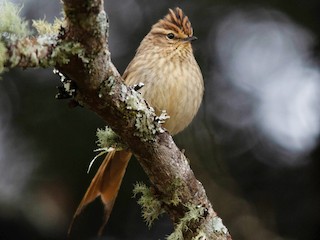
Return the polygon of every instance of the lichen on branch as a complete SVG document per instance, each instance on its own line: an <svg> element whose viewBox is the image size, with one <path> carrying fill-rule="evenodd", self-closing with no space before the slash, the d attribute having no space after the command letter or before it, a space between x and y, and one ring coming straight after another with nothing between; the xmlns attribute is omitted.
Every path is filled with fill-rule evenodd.
<svg viewBox="0 0 320 240"><path fill-rule="evenodd" d="M173 233L170 234L167 238L167 240L184 240L184 232L186 232L189 230L188 227L192 222L199 222L203 217L205 212L205 208L199 205L195 205L190 203L185 205L186 209L184 216L182 217L176 225ZM205 234L201 231L200 227L197 231L199 233L192 239L199 239L198 235L202 235Z"/></svg>
<svg viewBox="0 0 320 240"><path fill-rule="evenodd" d="M19 38L24 37L30 34L28 27L28 23L21 18L20 15L21 7L10 2L4 1L0 3L0 61L0 74L5 70L5 63L8 57L8 51L4 41L10 39L15 39Z"/></svg>
<svg viewBox="0 0 320 240"><path fill-rule="evenodd" d="M28 27L28 22L23 19L20 15L21 7L9 2L5 1L0 4L0 73L10 68L19 67L23 68L32 67L41 67L45 68L60 65L68 64L71 57L76 56L81 59L83 63L88 63L90 59L85 56L85 49L79 42L71 41L61 41L58 37L59 31L63 29L64 25L64 21L60 19L56 19L52 25L44 20L34 20L33 25L40 35L36 36L31 35L32 31Z"/></svg>
<svg viewBox="0 0 320 240"><path fill-rule="evenodd" d="M20 13L22 6L17 5L7 1L3 1L1 2L0 3L0 33L4 33L4 32L15 35L18 38L24 37L30 35L30 31L28 28L28 22L21 18Z"/></svg>
<svg viewBox="0 0 320 240"><path fill-rule="evenodd" d="M153 223L161 214L165 212L163 207L162 206L163 203L157 197L152 191L152 190L143 183L139 183L134 184L133 197L137 197L138 194L142 194L141 195L138 200L138 204L141 206L142 210L142 216L146 223L149 228L151 227Z"/></svg>
<svg viewBox="0 0 320 240"><path fill-rule="evenodd" d="M62 27L64 26L64 20L61 18L55 18L53 24L50 23L43 19L37 20L32 20L32 25L37 31L39 35L57 35Z"/></svg>
<svg viewBox="0 0 320 240"><path fill-rule="evenodd" d="M7 3L6 8L9 13L9 22L1 22L4 15L0 14L0 45L0 73L6 69L17 67L27 68L32 67L55 67L63 74L76 83L78 92L74 98L99 115L120 137L125 142L136 157L147 174L157 194L158 200L165 205L165 210L174 222L176 231L170 237L176 239L181 239L181 232L185 239L201 239L204 235L209 239L232 239L221 221L216 221L216 215L202 185L195 177L186 158L173 141L171 136L161 127L161 123L167 118L165 114L157 118L155 112L133 87L124 85L123 80L111 61L108 45L108 23L102 0L88 0L84 1L72 0L63 0L65 15L65 26L59 29L59 34L44 22L39 21L34 24L41 36L30 36L25 23L19 16L19 9ZM148 212L148 221L152 221L156 214ZM10 29L10 25L16 25L16 28ZM218 234L221 238L211 237ZM155 212L161 213L161 209Z"/></svg>

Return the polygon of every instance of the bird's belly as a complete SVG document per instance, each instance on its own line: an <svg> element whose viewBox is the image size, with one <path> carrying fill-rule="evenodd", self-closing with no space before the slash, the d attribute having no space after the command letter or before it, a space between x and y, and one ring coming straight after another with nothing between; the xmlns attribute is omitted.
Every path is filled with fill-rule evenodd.
<svg viewBox="0 0 320 240"><path fill-rule="evenodd" d="M161 114L162 109L166 111L170 118L164 123L164 127L173 135L174 135L181 131L189 125L197 112L201 102L203 89L202 82L200 82L198 78L185 74L185 76L181 75L177 76L172 75L166 78L159 75L154 77L161 78L157 81L147 82L146 85L151 84L154 86L144 86L141 90L142 95L155 110L158 115Z"/></svg>

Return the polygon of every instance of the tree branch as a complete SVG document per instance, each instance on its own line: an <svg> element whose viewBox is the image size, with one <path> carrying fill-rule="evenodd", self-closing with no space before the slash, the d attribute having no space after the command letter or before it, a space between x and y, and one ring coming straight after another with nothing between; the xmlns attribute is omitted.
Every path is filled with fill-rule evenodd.
<svg viewBox="0 0 320 240"><path fill-rule="evenodd" d="M157 121L154 111L142 97L130 86L125 85L120 75L110 60L110 53L108 49L108 31L109 27L107 16L104 10L103 0L63 0L66 19L65 26L61 30L54 42L51 37L45 41L41 37L21 39L14 43L6 44L8 59L13 55L18 56L15 61L10 60L6 61L5 67L29 67L53 65L66 76L74 81L77 86L76 100L96 113L114 130L129 147L140 163L150 180L155 190L155 194L175 224L176 230L172 238L180 234L185 239L232 239L227 229L214 211L202 185L195 177L184 154L180 151L169 134L161 128L161 124ZM172 199L175 195L179 200L174 203L165 200Z"/></svg>
<svg viewBox="0 0 320 240"><path fill-rule="evenodd" d="M25 68L40 67L45 67L49 66L49 62L53 60L54 56L52 55L55 45L56 41L52 39L48 38L43 38L27 37L22 39L18 39L14 41L8 41L6 45L7 49L7 53L8 55L4 63L4 67L9 68L18 67Z"/></svg>

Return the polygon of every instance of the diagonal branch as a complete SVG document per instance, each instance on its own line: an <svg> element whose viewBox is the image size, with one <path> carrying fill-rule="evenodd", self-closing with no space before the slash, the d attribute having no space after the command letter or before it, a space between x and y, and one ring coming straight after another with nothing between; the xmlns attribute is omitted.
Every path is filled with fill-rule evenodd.
<svg viewBox="0 0 320 240"><path fill-rule="evenodd" d="M76 100L96 113L116 132L129 147L137 158L150 180L159 199L171 199L174 195L178 196L178 201L173 204L168 201L162 201L163 206L177 227L184 239L231 239L228 231L213 209L202 185L195 177L184 154L180 151L169 134L161 128L161 124L157 121L154 111L142 97L132 87L124 85L123 80L111 61L108 46L108 31L109 27L107 16L104 10L103 0L63 0L66 19L66 26L61 29L59 34L55 40L42 41L38 38L23 39L13 44L6 44L8 56L21 53L19 61L14 64L10 62L5 63L7 67L17 66L22 67L28 67L52 65L77 84L77 90ZM24 51L18 51L21 44L26 49L26 45L30 46L30 53L21 54ZM63 57L57 59L58 51ZM38 64L32 63L36 59Z"/></svg>

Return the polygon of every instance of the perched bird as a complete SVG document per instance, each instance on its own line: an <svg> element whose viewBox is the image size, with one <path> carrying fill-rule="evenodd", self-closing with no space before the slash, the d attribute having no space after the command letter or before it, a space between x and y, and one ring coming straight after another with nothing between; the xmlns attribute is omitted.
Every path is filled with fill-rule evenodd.
<svg viewBox="0 0 320 240"><path fill-rule="evenodd" d="M144 38L140 44L133 59L128 66L123 75L126 85L134 85L141 82L145 85L139 90L142 95L158 114L165 109L170 117L164 124L164 127L168 130L171 135L175 135L187 127L194 117L198 110L202 100L204 88L203 79L200 69L194 57L191 42L197 39L193 34L193 30L190 22L188 18L179 7L174 9L170 9L167 15L152 26L151 30ZM116 198L128 163L132 154L129 149L121 151L113 151L108 154L101 165L87 190L74 215L74 219L81 212L84 207L95 199L100 196L105 208L105 216L104 223L99 232L100 235L104 227L108 220Z"/></svg>

